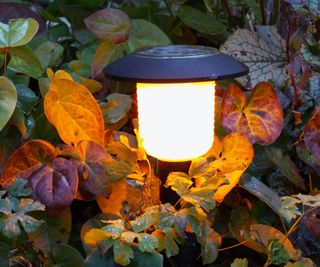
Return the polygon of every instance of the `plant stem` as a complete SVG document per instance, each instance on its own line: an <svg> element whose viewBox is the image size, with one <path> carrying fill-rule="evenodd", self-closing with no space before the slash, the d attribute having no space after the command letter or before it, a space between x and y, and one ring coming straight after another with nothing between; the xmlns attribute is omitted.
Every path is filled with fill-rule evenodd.
<svg viewBox="0 0 320 267"><path fill-rule="evenodd" d="M260 8L261 14L262 24L265 25L266 25L266 21L265 8L265 2L264 0L260 0Z"/></svg>
<svg viewBox="0 0 320 267"><path fill-rule="evenodd" d="M235 22L233 18L232 13L227 0L223 0L222 2L226 12L228 16L229 21L231 25L231 26L235 28L237 24Z"/></svg>
<svg viewBox="0 0 320 267"><path fill-rule="evenodd" d="M249 241L247 240L245 240L237 244L227 247L219 249L218 250L219 252L222 251L228 250L238 246L240 246L246 243L247 242Z"/></svg>
<svg viewBox="0 0 320 267"><path fill-rule="evenodd" d="M4 65L4 76L6 76L7 61L8 54L9 48L6 48L5 50Z"/></svg>
<svg viewBox="0 0 320 267"><path fill-rule="evenodd" d="M165 0L165 4L169 13L172 20L174 20L174 16L170 7L167 0Z"/></svg>

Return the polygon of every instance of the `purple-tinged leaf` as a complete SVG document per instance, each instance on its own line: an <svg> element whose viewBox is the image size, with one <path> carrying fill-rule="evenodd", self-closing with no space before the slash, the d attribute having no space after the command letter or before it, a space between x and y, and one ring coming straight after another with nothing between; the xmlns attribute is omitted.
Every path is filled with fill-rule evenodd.
<svg viewBox="0 0 320 267"><path fill-rule="evenodd" d="M307 148L320 162L320 107L318 107L315 111L311 118L307 123L304 128L304 141Z"/></svg>
<svg viewBox="0 0 320 267"><path fill-rule="evenodd" d="M85 24L90 31L98 38L102 40L109 40L116 44L124 41L128 39L128 33L131 26L130 18L125 13L120 10L116 9L109 8L105 9L99 10L88 17L84 21Z"/></svg>
<svg viewBox="0 0 320 267"><path fill-rule="evenodd" d="M78 176L76 167L71 161L61 158L55 158L53 162L52 166L46 165L40 168L36 171L28 178L31 186L33 190L33 197L37 200L49 207L63 208L69 206L75 197L77 189L78 183Z"/></svg>

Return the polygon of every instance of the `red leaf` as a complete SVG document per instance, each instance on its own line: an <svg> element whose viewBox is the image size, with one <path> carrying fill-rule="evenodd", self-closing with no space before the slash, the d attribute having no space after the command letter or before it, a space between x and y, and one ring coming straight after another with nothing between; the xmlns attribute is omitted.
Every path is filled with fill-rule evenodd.
<svg viewBox="0 0 320 267"><path fill-rule="evenodd" d="M307 148L320 162L320 107L318 107L314 113L311 118L307 123L304 128L304 141Z"/></svg>
<svg viewBox="0 0 320 267"><path fill-rule="evenodd" d="M55 147L50 144L49 142L41 140L33 140L28 142L23 145L12 154L9 158L4 167L0 182L1 186L7 186L11 185L17 176L23 176L25 177L30 175L36 170L42 166L50 162L57 157L57 153Z"/></svg>
<svg viewBox="0 0 320 267"><path fill-rule="evenodd" d="M252 91L248 99L246 97L239 87L232 85L228 88L224 95L222 102L222 112L221 116L222 124L229 132L240 132L246 135L250 140L252 144L256 143L262 145L267 145L273 143L279 136L281 132L283 123L283 114L280 102L274 90L270 84L265 82L259 82Z"/></svg>

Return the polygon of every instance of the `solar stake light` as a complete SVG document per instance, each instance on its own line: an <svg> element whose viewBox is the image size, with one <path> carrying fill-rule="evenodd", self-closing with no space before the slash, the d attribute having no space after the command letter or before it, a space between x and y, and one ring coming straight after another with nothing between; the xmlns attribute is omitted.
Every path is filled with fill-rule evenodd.
<svg viewBox="0 0 320 267"><path fill-rule="evenodd" d="M214 140L214 113L215 81L229 78L233 78L247 74L249 71L247 66L228 55L221 53L216 49L211 47L187 45L169 45L138 49L132 53L117 60L106 67L104 71L107 77L111 79L136 83L137 93L139 134L142 139L142 144L148 154L163 161L172 162L188 161L204 154L210 149Z"/></svg>

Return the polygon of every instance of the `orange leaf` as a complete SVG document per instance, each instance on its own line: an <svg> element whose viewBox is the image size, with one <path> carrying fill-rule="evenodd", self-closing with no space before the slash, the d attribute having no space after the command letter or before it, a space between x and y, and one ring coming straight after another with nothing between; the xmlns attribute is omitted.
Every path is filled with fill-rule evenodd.
<svg viewBox="0 0 320 267"><path fill-rule="evenodd" d="M95 99L85 87L73 81L62 79L56 79L51 82L49 92L45 95L44 106L45 113L48 119L56 128L62 140L67 144L76 144L80 141L85 140L90 140L103 145L104 143L104 122L102 113L98 104Z"/></svg>
<svg viewBox="0 0 320 267"><path fill-rule="evenodd" d="M33 140L26 143L18 149L10 156L5 165L3 171L1 178L0 184L3 186L7 186L11 185L16 178L18 176L22 173L26 174L30 174L41 166L46 164L50 162L57 157L57 153L55 147L50 144L49 142L41 140Z"/></svg>
<svg viewBox="0 0 320 267"><path fill-rule="evenodd" d="M281 105L277 96L274 90L270 84L265 82L259 82L252 91L248 99L246 97L239 87L232 85L228 88L224 95L222 103L222 115L221 113L222 124L229 132L240 132L245 134L250 140L252 144L256 143L262 145L267 145L273 143L280 135L283 125L283 113Z"/></svg>
<svg viewBox="0 0 320 267"><path fill-rule="evenodd" d="M73 81L73 79L70 74L63 70L59 70L54 73L51 68L47 68L47 75L51 82L52 81L56 79L65 79Z"/></svg>
<svg viewBox="0 0 320 267"><path fill-rule="evenodd" d="M304 141L307 148L320 162L320 142L319 144L320 136L320 107L318 107L314 113L311 118L305 126L304 129Z"/></svg>
<svg viewBox="0 0 320 267"><path fill-rule="evenodd" d="M224 198L232 189L238 183L241 176L251 162L254 154L253 148L250 142L246 136L240 133L232 133L223 138L222 143L222 149L217 159L213 161L209 158L200 158L193 160L188 174L196 179L196 185L199 186L204 183L214 183L217 187L214 197L217 202L222 202ZM227 181L227 184L221 185L222 181Z"/></svg>
<svg viewBox="0 0 320 267"><path fill-rule="evenodd" d="M275 228L267 225L259 224L251 224L249 230L241 229L240 231L231 225L230 229L232 233L240 242L247 241L244 245L252 249L263 253L268 254L268 248L270 241L274 240L278 240L284 247L291 259L296 260L297 258L297 254L295 249L290 241L287 236Z"/></svg>

